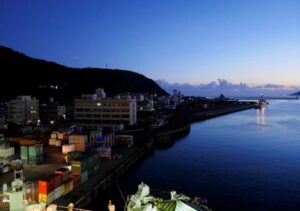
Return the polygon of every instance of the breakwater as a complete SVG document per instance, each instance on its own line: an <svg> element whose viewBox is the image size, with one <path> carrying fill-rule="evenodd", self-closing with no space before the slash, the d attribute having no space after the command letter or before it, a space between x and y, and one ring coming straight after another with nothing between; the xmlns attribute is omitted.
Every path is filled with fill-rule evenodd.
<svg viewBox="0 0 300 211"><path fill-rule="evenodd" d="M199 112L192 112L190 115L190 120L192 123L195 122L203 120L220 116L236 112L244 110L251 109L257 107L253 104L249 104L251 105L242 105L231 107L225 108L221 108L216 110L212 110Z"/></svg>

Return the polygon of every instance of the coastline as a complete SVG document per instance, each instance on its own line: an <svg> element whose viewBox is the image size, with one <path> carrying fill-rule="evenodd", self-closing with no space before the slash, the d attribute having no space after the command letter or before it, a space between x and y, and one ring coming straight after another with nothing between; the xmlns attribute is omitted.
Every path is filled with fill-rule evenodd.
<svg viewBox="0 0 300 211"><path fill-rule="evenodd" d="M140 161L146 157L148 153L156 149L170 147L180 138L188 134L192 123L228 114L254 108L254 105L244 104L246 105L236 105L222 109L217 109L204 112L191 112L186 105L181 106L174 114L173 118L170 123L162 127L153 130L140 132L137 134L138 138L137 145L128 150L120 160L109 161L110 162L109 168L103 169L100 167L89 180L89 181L81 185L66 196L53 201L60 206L66 206L70 203L74 203L76 208L86 208L94 199L96 200L100 192L104 191L112 185L115 181L117 179L121 177L130 169Z"/></svg>

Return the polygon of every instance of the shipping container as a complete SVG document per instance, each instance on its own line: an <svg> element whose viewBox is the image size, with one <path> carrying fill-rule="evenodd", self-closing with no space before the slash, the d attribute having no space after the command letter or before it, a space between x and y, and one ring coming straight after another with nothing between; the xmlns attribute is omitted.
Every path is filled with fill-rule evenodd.
<svg viewBox="0 0 300 211"><path fill-rule="evenodd" d="M61 187L62 187L61 192L62 196L64 196L71 192L73 189L73 178L70 178L69 180L63 183Z"/></svg>
<svg viewBox="0 0 300 211"><path fill-rule="evenodd" d="M75 144L66 144L68 145L63 145L62 148L62 152L63 154L67 154L67 153L75 151Z"/></svg>
<svg viewBox="0 0 300 211"><path fill-rule="evenodd" d="M83 152L87 151L87 145L83 144L77 144L79 143L75 144L75 150L78 151Z"/></svg>
<svg viewBox="0 0 300 211"><path fill-rule="evenodd" d="M24 156L25 157L26 156L27 157L29 153L28 152L28 146L21 146L20 149L20 153L21 157Z"/></svg>
<svg viewBox="0 0 300 211"><path fill-rule="evenodd" d="M21 160L23 164L28 164L28 156L24 156L23 158L21 155Z"/></svg>
<svg viewBox="0 0 300 211"><path fill-rule="evenodd" d="M72 173L75 174L79 175L84 171L88 170L93 167L93 166L95 163L97 158L97 154L93 153L85 153L79 158L75 160L71 161Z"/></svg>
<svg viewBox="0 0 300 211"><path fill-rule="evenodd" d="M69 135L69 143L72 144L72 143L76 144L80 144L84 145L88 143L88 136L86 135Z"/></svg>
<svg viewBox="0 0 300 211"><path fill-rule="evenodd" d="M40 154L40 147L39 147L35 145L31 145L33 146L29 146L29 156L36 156Z"/></svg>
<svg viewBox="0 0 300 211"><path fill-rule="evenodd" d="M53 173L58 174L62 176L62 182L65 182L69 180L70 173L71 173L69 169L67 168L60 168L54 171L56 172Z"/></svg>
<svg viewBox="0 0 300 211"><path fill-rule="evenodd" d="M19 137L9 137L8 140L8 142L16 144L20 144L18 143L23 139L25 138Z"/></svg>
<svg viewBox="0 0 300 211"><path fill-rule="evenodd" d="M62 179L61 175L57 175L53 174L46 178L38 181L38 189L40 194L47 194L53 191L62 184Z"/></svg>
<svg viewBox="0 0 300 211"><path fill-rule="evenodd" d="M19 144L22 145L32 145L41 144L42 142L37 140L27 139L23 139L19 141Z"/></svg>
<svg viewBox="0 0 300 211"><path fill-rule="evenodd" d="M28 164L33 165L38 165L42 163L43 161L43 155L39 155L35 156L28 156Z"/></svg>
<svg viewBox="0 0 300 211"><path fill-rule="evenodd" d="M56 147L60 147L61 145L61 140L56 140L55 145Z"/></svg>
<svg viewBox="0 0 300 211"><path fill-rule="evenodd" d="M56 142L56 139L51 139L53 138L49 139L49 146L55 146Z"/></svg>
<svg viewBox="0 0 300 211"><path fill-rule="evenodd" d="M53 174L55 175L52 175L54 182L54 188L56 188L60 186L61 186L62 182L62 175L57 174Z"/></svg>
<svg viewBox="0 0 300 211"><path fill-rule="evenodd" d="M65 137L66 133L61 133L63 132L59 133L58 134L57 139L62 140L66 139L65 138L64 135Z"/></svg>
<svg viewBox="0 0 300 211"><path fill-rule="evenodd" d="M50 192L52 193L47 194L43 194L39 193L39 203L44 203L48 204L52 203L55 199L54 191Z"/></svg>
<svg viewBox="0 0 300 211"><path fill-rule="evenodd" d="M81 175L83 171L85 171L87 168L87 161L85 160L78 160L74 161L75 160L71 161L71 164L72 174L79 175Z"/></svg>
<svg viewBox="0 0 300 211"><path fill-rule="evenodd" d="M81 178L81 183L84 183L88 181L88 171L84 171L83 173L82 171Z"/></svg>
<svg viewBox="0 0 300 211"><path fill-rule="evenodd" d="M67 143L69 139L69 135L68 134L64 134L63 139L62 140L66 141Z"/></svg>
<svg viewBox="0 0 300 211"><path fill-rule="evenodd" d="M58 133L55 132L51 133L51 137L50 135L51 139L57 139L57 134Z"/></svg>
<svg viewBox="0 0 300 211"><path fill-rule="evenodd" d="M67 164L71 164L71 161L80 157L81 157L82 153L83 152L76 151L72 152L67 153L66 157L65 155L65 161Z"/></svg>
<svg viewBox="0 0 300 211"><path fill-rule="evenodd" d="M54 191L55 188L54 183L53 176L52 178L51 176L43 180L39 180L38 183L38 188L39 194L43 194L46 195L53 191Z"/></svg>
<svg viewBox="0 0 300 211"><path fill-rule="evenodd" d="M8 157L14 155L14 147L1 147L0 150L0 157Z"/></svg>
<svg viewBox="0 0 300 211"><path fill-rule="evenodd" d="M57 187L54 191L54 196L55 200L61 197L62 193L61 187L63 186L61 186Z"/></svg>
<svg viewBox="0 0 300 211"><path fill-rule="evenodd" d="M62 187L62 196L64 196L71 192L73 189L73 178L69 178L69 180L63 183L61 187Z"/></svg>
<svg viewBox="0 0 300 211"><path fill-rule="evenodd" d="M73 174L69 177L72 178L73 182L73 189L74 189L80 185L81 183L81 176L79 175L75 175Z"/></svg>

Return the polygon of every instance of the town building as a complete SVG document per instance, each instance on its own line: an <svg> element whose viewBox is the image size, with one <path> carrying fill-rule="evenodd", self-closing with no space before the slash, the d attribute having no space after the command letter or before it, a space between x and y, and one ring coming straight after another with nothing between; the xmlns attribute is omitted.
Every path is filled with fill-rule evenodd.
<svg viewBox="0 0 300 211"><path fill-rule="evenodd" d="M149 96L139 93L133 93L127 92L129 93L121 93L117 95L116 96L117 99L129 99L136 100L137 104L137 110L138 112L142 111L143 112L154 111L154 102L153 97Z"/></svg>
<svg viewBox="0 0 300 211"><path fill-rule="evenodd" d="M34 97L28 96L18 96L16 99L9 101L8 106L8 122L10 122L19 125L34 124L38 122L39 118L39 100Z"/></svg>
<svg viewBox="0 0 300 211"><path fill-rule="evenodd" d="M122 125L132 125L136 124L137 120L137 105L135 99L111 98L107 98L103 93L98 91L101 89L97 89L95 94L89 95L83 94L80 99L75 99L74 104L74 115L76 123L86 129L93 129L105 127L113 127L116 129L122 129Z"/></svg>

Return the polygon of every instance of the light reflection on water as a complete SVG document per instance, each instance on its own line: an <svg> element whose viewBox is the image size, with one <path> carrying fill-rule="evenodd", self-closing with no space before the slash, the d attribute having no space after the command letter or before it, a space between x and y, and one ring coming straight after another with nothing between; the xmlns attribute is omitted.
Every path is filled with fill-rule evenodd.
<svg viewBox="0 0 300 211"><path fill-rule="evenodd" d="M261 129L263 129L266 123L266 112L267 108L260 108L262 109L257 109L257 125L260 126Z"/></svg>

